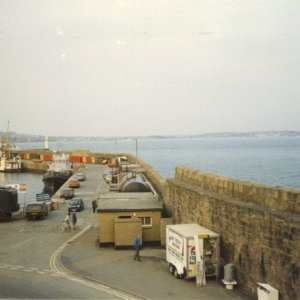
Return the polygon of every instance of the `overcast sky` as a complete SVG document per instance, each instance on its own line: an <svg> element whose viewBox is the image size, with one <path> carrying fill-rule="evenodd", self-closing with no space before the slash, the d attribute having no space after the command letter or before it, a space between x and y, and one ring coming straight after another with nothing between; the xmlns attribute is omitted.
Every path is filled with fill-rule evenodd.
<svg viewBox="0 0 300 300"><path fill-rule="evenodd" d="M77 1L49 0L0 0L0 88L1 94L0 131L6 131L7 123L10 119L10 130L19 133L48 135L127 136L178 134L193 134L222 131L300 130L300 1L283 1L183 0L161 1L139 0L134 1L120 0Z"/></svg>

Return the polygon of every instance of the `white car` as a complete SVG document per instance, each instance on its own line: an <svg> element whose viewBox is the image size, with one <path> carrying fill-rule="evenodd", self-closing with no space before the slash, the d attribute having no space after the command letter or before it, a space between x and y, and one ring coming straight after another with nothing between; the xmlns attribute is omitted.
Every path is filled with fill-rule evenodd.
<svg viewBox="0 0 300 300"><path fill-rule="evenodd" d="M76 173L74 176L74 178L78 180L79 181L85 181L86 179L86 178L85 174L81 173Z"/></svg>

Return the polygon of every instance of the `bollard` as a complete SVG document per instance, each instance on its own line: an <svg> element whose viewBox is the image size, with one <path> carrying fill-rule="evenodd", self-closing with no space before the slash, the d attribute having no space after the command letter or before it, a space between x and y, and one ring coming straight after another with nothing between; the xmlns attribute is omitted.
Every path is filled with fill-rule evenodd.
<svg viewBox="0 0 300 300"><path fill-rule="evenodd" d="M237 284L236 280L234 278L234 273L233 264L228 264L224 266L224 279L222 280L228 290L233 290L234 286L235 285Z"/></svg>

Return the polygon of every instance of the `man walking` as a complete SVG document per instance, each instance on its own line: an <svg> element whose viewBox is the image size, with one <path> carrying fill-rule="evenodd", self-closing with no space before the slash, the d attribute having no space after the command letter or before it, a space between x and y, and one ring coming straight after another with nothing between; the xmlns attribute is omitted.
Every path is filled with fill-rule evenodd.
<svg viewBox="0 0 300 300"><path fill-rule="evenodd" d="M138 235L136 235L134 241L135 252L134 259L135 260L141 261L139 253L140 249L140 239Z"/></svg>
<svg viewBox="0 0 300 300"><path fill-rule="evenodd" d="M76 213L77 212L73 211L71 216L72 226L73 224L73 229L76 229L77 218Z"/></svg>
<svg viewBox="0 0 300 300"><path fill-rule="evenodd" d="M97 208L97 201L95 198L92 202L93 213L95 213Z"/></svg>

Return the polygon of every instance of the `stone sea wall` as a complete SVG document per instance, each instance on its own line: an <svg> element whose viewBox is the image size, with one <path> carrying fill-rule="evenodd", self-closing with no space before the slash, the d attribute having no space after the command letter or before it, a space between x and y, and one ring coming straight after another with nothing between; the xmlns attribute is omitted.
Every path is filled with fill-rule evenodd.
<svg viewBox="0 0 300 300"><path fill-rule="evenodd" d="M26 161L22 161L22 169L23 171L27 171L35 173L46 173L46 172L49 167L48 163L44 162L40 162Z"/></svg>
<svg viewBox="0 0 300 300"><path fill-rule="evenodd" d="M221 234L221 255L223 264L233 263L236 271L236 277L239 287L252 294L256 295L257 282L267 283L279 290L280 299L298 299L300 295L300 191L295 190L283 189L256 184L204 173L197 170L177 166L174 180L168 178L164 200L165 208L172 216L174 223L197 223Z"/></svg>
<svg viewBox="0 0 300 300"><path fill-rule="evenodd" d="M262 206L282 211L287 211L300 214L300 198L299 191L290 189L277 188L255 183L237 180L205 173L195 170L177 167L175 174L175 179L179 180L188 184L201 187L206 190L231 197L237 198L241 201L248 203L250 202Z"/></svg>

